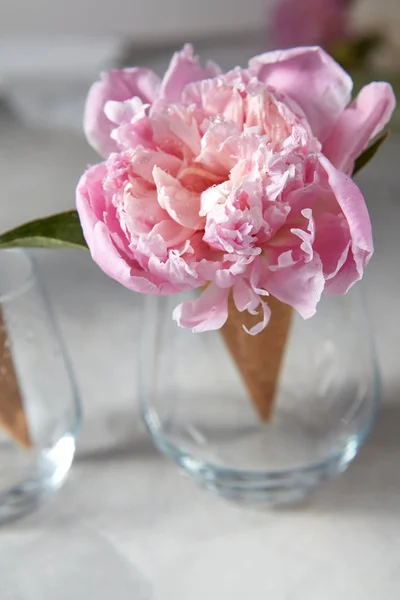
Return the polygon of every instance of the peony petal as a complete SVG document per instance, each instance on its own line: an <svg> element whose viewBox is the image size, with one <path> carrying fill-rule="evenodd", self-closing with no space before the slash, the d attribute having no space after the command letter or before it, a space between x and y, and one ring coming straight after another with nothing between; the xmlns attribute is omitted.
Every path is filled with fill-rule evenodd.
<svg viewBox="0 0 400 600"><path fill-rule="evenodd" d="M148 114L149 104L143 104L139 97L135 97L124 102L112 101L105 102L104 112L107 118L115 125L110 134L111 139L115 142L119 151L130 150L139 146L145 148L157 149L153 139L153 132Z"/></svg>
<svg viewBox="0 0 400 600"><path fill-rule="evenodd" d="M138 114L141 115L145 114L145 110L149 105L144 103L136 96L124 101L108 100L104 106L104 115L114 124L123 124L130 123Z"/></svg>
<svg viewBox="0 0 400 600"><path fill-rule="evenodd" d="M323 266L324 275L327 280L332 279L339 271L347 259L351 244L350 233L347 222L342 213L336 214L326 212L322 212L315 217L315 239L313 245L314 251L320 256Z"/></svg>
<svg viewBox="0 0 400 600"><path fill-rule="evenodd" d="M104 113L104 108L107 102L111 100L123 102L136 96L145 103L153 101L157 97L160 80L151 70L140 68L128 68L130 69L115 70L103 75L99 81L92 85L87 98L84 115L84 131L88 141L99 154L105 157L117 150L116 142L109 137L115 126Z"/></svg>
<svg viewBox="0 0 400 600"><path fill-rule="evenodd" d="M260 303L260 298L247 283L243 279L239 279L235 284L233 288L233 297L236 308L240 312L248 311L252 314L256 314L256 310Z"/></svg>
<svg viewBox="0 0 400 600"><path fill-rule="evenodd" d="M149 190L142 193L135 193L134 186L130 189L128 186L133 184L127 184L125 193L119 196L120 200L116 202L116 208L118 212L119 220L126 234L127 240L130 240L138 235L147 234L154 231L155 226L164 222L167 217L164 210L160 206L158 202L156 190Z"/></svg>
<svg viewBox="0 0 400 600"><path fill-rule="evenodd" d="M351 99L352 81L348 74L325 51L318 47L306 47L269 52L250 59L249 66L250 72L257 76L260 81L287 95L295 101L305 113L314 134L321 141L325 141L333 129L336 122Z"/></svg>
<svg viewBox="0 0 400 600"><path fill-rule="evenodd" d="M156 185L158 193L158 201L160 205L170 216L175 221L184 227L196 230L204 227L205 221L204 217L199 217L200 207L200 195L190 191L183 187L178 180L155 165L153 172L154 181Z"/></svg>
<svg viewBox="0 0 400 600"><path fill-rule="evenodd" d="M279 300L291 306L298 311L301 316L306 319L311 317L315 314L317 305L321 297L324 287L325 282L320 258L315 254L313 258L310 262L304 263L298 263L291 265L278 268L268 274L265 285L268 292Z"/></svg>
<svg viewBox="0 0 400 600"><path fill-rule="evenodd" d="M196 299L183 302L174 309L173 318L180 327L192 329L193 333L198 333L207 331L220 329L225 323L228 317L228 304L229 288L222 289L211 283L204 292Z"/></svg>
<svg viewBox="0 0 400 600"><path fill-rule="evenodd" d="M367 147L370 140L380 133L389 121L396 104L396 100L391 85L383 82L374 82L364 87L350 106L344 111L331 134L324 144L322 150L325 156L339 169L350 175L353 171L355 160L363 151Z"/></svg>
<svg viewBox="0 0 400 600"><path fill-rule="evenodd" d="M176 102L180 101L183 90L187 84L214 77L220 73L219 67L213 63L208 63L205 68L201 66L197 58L193 54L193 48L190 44L186 44L180 52L176 52L172 58L168 69L163 79L160 92L161 97L166 99L171 102Z"/></svg>
<svg viewBox="0 0 400 600"><path fill-rule="evenodd" d="M108 226L102 222L105 218L103 211L107 207L101 183L106 169L103 162L88 169L81 178L77 186L76 203L83 231L93 259L106 274L131 290L154 295L175 293L179 290L170 283L154 278L150 273L143 271L133 257L129 259L124 252L115 244ZM124 237L122 231L113 231L113 235L120 235Z"/></svg>
<svg viewBox="0 0 400 600"><path fill-rule="evenodd" d="M201 151L196 161L206 166L208 170L221 176L226 179L228 173L235 165L241 149L241 145L245 146L248 138L244 141L241 137L241 131L237 124L232 122L227 123L217 121L211 122L201 141ZM257 147L250 148L253 154Z"/></svg>
<svg viewBox="0 0 400 600"><path fill-rule="evenodd" d="M164 220L159 222L154 226L149 235L154 236L154 235L161 236L165 244L167 249L184 243L188 241L193 233L193 231L185 228L181 226L173 220L169 219L170 220Z"/></svg>
<svg viewBox="0 0 400 600"><path fill-rule="evenodd" d="M333 295L344 294L354 283L362 278L363 272L373 253L373 244L371 223L362 193L352 179L334 167L325 157L321 157L320 162L328 176L329 184L348 223L351 241L350 253L346 261L335 276L327 282L326 293Z"/></svg>
<svg viewBox="0 0 400 600"><path fill-rule="evenodd" d="M81 177L78 183L76 193L76 205L84 237L90 249L93 242L93 231L96 224L101 219L105 209L104 191L102 184L107 171L105 163L100 163L89 168Z"/></svg>
<svg viewBox="0 0 400 600"><path fill-rule="evenodd" d="M197 84L199 92L199 99L202 110L209 116L218 117L219 121L233 122L243 128L245 114L243 97L239 90L231 85L224 77L211 79L204 80ZM190 92L195 89L193 85L186 91ZM185 99L187 98L185 90Z"/></svg>
<svg viewBox="0 0 400 600"><path fill-rule="evenodd" d="M154 188L154 169L156 168L163 172L165 171L173 176L177 175L181 166L181 161L174 156L158 150L154 150L138 147L131 152L131 164L132 172L136 175L152 185Z"/></svg>
<svg viewBox="0 0 400 600"><path fill-rule="evenodd" d="M271 316L271 311L269 307L266 302L265 302L260 299L260 303L263 310L263 317L261 321L256 324L250 329L245 326L242 327L248 334L254 336L263 331L268 324Z"/></svg>
<svg viewBox="0 0 400 600"><path fill-rule="evenodd" d="M130 290L142 293L154 295L166 295L179 292L181 288L178 288L170 282L153 277L151 273L143 270L134 259L127 261L121 254L116 247L111 238L110 232L104 223L98 221L94 229L93 243L91 249L92 258L106 274Z"/></svg>
<svg viewBox="0 0 400 600"><path fill-rule="evenodd" d="M174 287L176 291L180 291L194 289L201 286L204 282L199 279L196 270L196 264L190 264L186 256L182 256L179 250L173 249L168 251L168 258L160 260L157 256L151 256L148 261L148 269L158 280L170 282Z"/></svg>

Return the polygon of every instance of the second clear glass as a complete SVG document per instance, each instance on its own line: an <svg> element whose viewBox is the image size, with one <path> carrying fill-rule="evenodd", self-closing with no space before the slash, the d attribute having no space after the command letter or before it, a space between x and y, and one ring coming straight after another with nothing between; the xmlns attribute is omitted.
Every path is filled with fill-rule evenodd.
<svg viewBox="0 0 400 600"><path fill-rule="evenodd" d="M60 488L68 473L75 453L75 442L81 419L80 406L68 358L43 290L39 283L33 263L28 252L16 250L0 250L0 414L0 523L16 518L32 510L48 493ZM15 427L23 432L22 444L11 434ZM18 406L17 419L13 422L13 407ZM7 419L7 411L11 418Z"/></svg>

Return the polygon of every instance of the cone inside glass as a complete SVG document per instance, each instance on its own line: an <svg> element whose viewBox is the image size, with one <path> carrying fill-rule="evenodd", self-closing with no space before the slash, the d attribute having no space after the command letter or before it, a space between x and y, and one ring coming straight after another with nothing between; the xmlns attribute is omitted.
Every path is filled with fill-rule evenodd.
<svg viewBox="0 0 400 600"><path fill-rule="evenodd" d="M229 314L228 319L221 332L249 393L251 399L261 421L266 422L271 418L276 394L278 387L280 373L291 325L293 308L270 296L267 301L271 311L271 318L266 328L255 336L250 335L244 330L243 325L250 329L261 317L252 315L246 311L242 313L238 311L231 296L229 300Z"/></svg>
<svg viewBox="0 0 400 600"><path fill-rule="evenodd" d="M15 369L9 341L7 331L1 311L0 312L0 425L8 434L13 440L23 447L28 449L32 446L27 419Z"/></svg>

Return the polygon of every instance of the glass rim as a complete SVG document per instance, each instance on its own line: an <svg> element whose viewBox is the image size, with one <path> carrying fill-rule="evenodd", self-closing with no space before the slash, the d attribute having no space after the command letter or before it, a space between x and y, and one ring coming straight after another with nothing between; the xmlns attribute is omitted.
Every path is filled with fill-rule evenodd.
<svg viewBox="0 0 400 600"><path fill-rule="evenodd" d="M10 287L9 291L1 292L0 290L0 304L14 300L24 295L32 288L35 283L35 277L33 261L32 259L26 250L22 248L5 248L0 250L0 264L1 262L1 257L7 254L17 257L21 264L23 263L25 268L16 285Z"/></svg>

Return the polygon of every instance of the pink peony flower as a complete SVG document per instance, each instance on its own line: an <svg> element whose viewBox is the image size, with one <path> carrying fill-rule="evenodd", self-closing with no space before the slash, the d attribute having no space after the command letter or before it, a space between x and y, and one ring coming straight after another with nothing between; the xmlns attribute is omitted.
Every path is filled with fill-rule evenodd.
<svg viewBox="0 0 400 600"><path fill-rule="evenodd" d="M350 20L348 0L274 0L268 14L268 30L269 42L273 47L282 48L288 48L295 46L319 45L328 49L336 42L346 39L350 34Z"/></svg>
<svg viewBox="0 0 400 600"><path fill-rule="evenodd" d="M304 48L267 53L252 59L247 69L237 68L223 75L212 62L202 69L189 47L175 54L162 82L150 71L131 69L111 72L91 88L86 105L85 130L90 142L107 160L86 170L77 187L77 206L87 242L95 261L110 276L134 291L151 294L171 294L208 285L197 299L184 302L173 311L178 324L198 332L222 327L228 316L228 296L231 291L238 310L256 313L261 305L265 315L250 333L255 334L267 325L269 317L268 294L295 308L306 319L314 314L322 292L333 295L343 294L361 277L373 251L371 225L362 194L350 176L357 156L387 123L396 103L390 85L376 82L365 87L355 101L351 103L352 82L348 75L320 48Z"/></svg>

